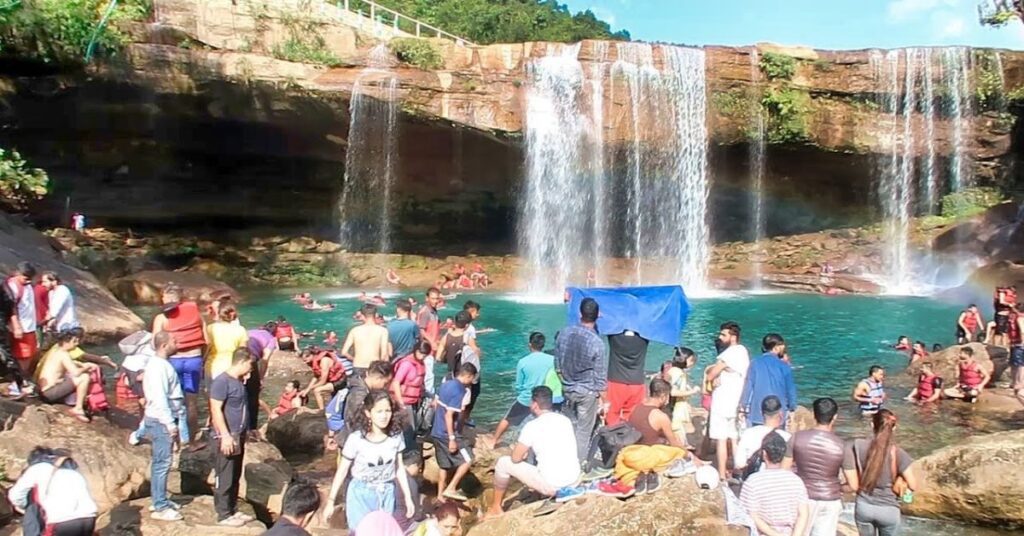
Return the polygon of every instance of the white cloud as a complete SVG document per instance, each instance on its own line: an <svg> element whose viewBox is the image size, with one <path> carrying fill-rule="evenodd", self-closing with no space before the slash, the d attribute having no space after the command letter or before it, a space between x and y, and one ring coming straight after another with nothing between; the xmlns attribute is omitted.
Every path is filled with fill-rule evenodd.
<svg viewBox="0 0 1024 536"><path fill-rule="evenodd" d="M914 19L921 15L927 14L941 8L954 7L962 3L962 0L891 0L886 7L886 14L887 22L892 23L899 23Z"/></svg>
<svg viewBox="0 0 1024 536"><path fill-rule="evenodd" d="M615 27L616 23L616 17L614 13L609 9L598 6L592 6L588 8L597 18L607 22L610 26Z"/></svg>
<svg viewBox="0 0 1024 536"><path fill-rule="evenodd" d="M964 37L967 29L967 22L965 18L948 12L937 13L933 20L935 36L940 39Z"/></svg>

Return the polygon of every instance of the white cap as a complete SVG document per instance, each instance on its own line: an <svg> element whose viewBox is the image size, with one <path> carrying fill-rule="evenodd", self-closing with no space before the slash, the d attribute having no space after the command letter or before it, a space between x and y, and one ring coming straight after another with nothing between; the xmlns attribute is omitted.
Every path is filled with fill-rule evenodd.
<svg viewBox="0 0 1024 536"><path fill-rule="evenodd" d="M711 490L717 489L719 482L719 476L718 471L709 465L705 465L697 469L697 470L694 474L698 487Z"/></svg>

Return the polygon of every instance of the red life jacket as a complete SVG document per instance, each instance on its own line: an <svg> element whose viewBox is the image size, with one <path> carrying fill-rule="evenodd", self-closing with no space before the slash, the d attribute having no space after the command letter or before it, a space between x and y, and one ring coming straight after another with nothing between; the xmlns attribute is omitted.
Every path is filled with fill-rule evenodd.
<svg viewBox="0 0 1024 536"><path fill-rule="evenodd" d="M967 330L973 334L977 329L978 325L977 320L977 316L970 311L966 310L961 313L965 314L963 323Z"/></svg>
<svg viewBox="0 0 1024 536"><path fill-rule="evenodd" d="M195 302L187 301L180 303L172 309L164 313L166 320L163 330L170 333L176 341L179 353L201 348L205 343L202 320L198 306Z"/></svg>
<svg viewBox="0 0 1024 536"><path fill-rule="evenodd" d="M275 328L274 335L275 339L279 341L283 339L287 339L294 340L295 336L294 331L291 325L283 322L278 324Z"/></svg>
<svg viewBox="0 0 1024 536"><path fill-rule="evenodd" d="M292 409L292 401L299 393L299 391L294 391L290 393L282 393L277 406L277 410L279 415L284 413Z"/></svg>
<svg viewBox="0 0 1024 536"><path fill-rule="evenodd" d="M1009 315L1009 321L1008 334L1012 345L1017 345L1022 343L1022 336L1020 328L1019 330L1018 320L1019 314L1013 309L1011 309Z"/></svg>
<svg viewBox="0 0 1024 536"><path fill-rule="evenodd" d="M934 374L927 376L923 373L919 375L917 388L918 392L918 398L922 400L930 398L935 393L935 379L938 377Z"/></svg>
<svg viewBox="0 0 1024 536"><path fill-rule="evenodd" d="M328 382L334 383L342 379L345 375L345 371L343 366L339 359L333 357L331 353L327 352L319 352L311 362L311 367L316 378L320 377L322 372L321 361L325 358L331 358L332 362L328 375Z"/></svg>
<svg viewBox="0 0 1024 536"><path fill-rule="evenodd" d="M1017 293L1015 288L1011 287L1006 287L1004 290L1005 297L1005 301L1011 306L1015 306L1017 301Z"/></svg>
<svg viewBox="0 0 1024 536"><path fill-rule="evenodd" d="M959 365L959 381L960 385L968 388L975 389L982 385L982 376L978 368L979 366L976 361L971 363Z"/></svg>
<svg viewBox="0 0 1024 536"><path fill-rule="evenodd" d="M397 378L399 368L405 368L410 366L414 368L412 377L405 376L404 381L399 384L403 403L407 405L413 405L419 403L422 398L424 393L425 365L413 355L408 355L395 363L395 375Z"/></svg>
<svg viewBox="0 0 1024 536"><path fill-rule="evenodd" d="M93 412L100 412L108 410L110 407L104 388L104 384L102 376L98 368L90 371L90 382L85 404Z"/></svg>

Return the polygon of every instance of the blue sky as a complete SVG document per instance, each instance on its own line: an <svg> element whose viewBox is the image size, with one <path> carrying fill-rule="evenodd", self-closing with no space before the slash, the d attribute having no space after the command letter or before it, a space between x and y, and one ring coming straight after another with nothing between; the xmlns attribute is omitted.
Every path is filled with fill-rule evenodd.
<svg viewBox="0 0 1024 536"><path fill-rule="evenodd" d="M635 39L698 45L708 44L739 45L766 42L836 49L879 48L930 45L966 45L1024 49L1024 24L1016 20L1002 28L983 27L978 23L976 7L979 0L715 0L708 2L697 0L562 0L574 11L590 9L617 29L627 29Z"/></svg>

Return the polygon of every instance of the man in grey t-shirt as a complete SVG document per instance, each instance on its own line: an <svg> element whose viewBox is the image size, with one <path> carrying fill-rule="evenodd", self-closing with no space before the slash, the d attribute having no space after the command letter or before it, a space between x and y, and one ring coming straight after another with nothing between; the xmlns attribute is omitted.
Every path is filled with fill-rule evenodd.
<svg viewBox="0 0 1024 536"><path fill-rule="evenodd" d="M783 468L790 469L795 465L797 474L803 481L807 489L809 501L809 516L810 536L832 536L836 534L839 518L843 508L841 500L842 494L840 478L844 456L844 441L833 433L838 407L837 403L831 398L819 398L813 402L813 410L816 423L814 428L796 433L788 445L788 449L783 464Z"/></svg>

